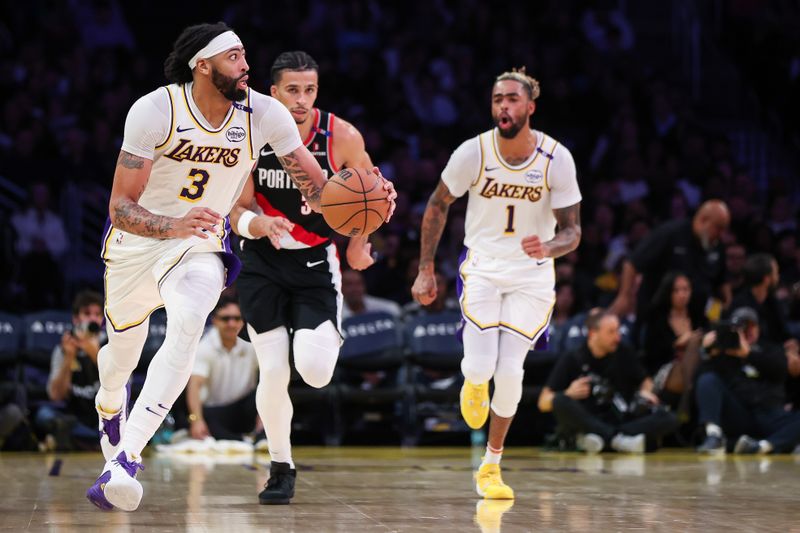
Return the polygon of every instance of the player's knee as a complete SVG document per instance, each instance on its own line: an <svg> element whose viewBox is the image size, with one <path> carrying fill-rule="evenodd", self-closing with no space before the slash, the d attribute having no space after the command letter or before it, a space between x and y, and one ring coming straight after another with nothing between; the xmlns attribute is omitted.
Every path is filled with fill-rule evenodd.
<svg viewBox="0 0 800 533"><path fill-rule="evenodd" d="M286 328L282 326L262 333L256 333L252 326L248 324L248 333L252 344L256 352L262 382L279 383L284 381L288 382L290 376L289 355L289 336Z"/></svg>
<svg viewBox="0 0 800 533"><path fill-rule="evenodd" d="M340 336L332 322L327 321L314 329L301 329L296 331L293 344L296 368L305 382L312 387L319 388L326 386L332 378L339 352Z"/></svg>
<svg viewBox="0 0 800 533"><path fill-rule="evenodd" d="M506 369L498 368L494 375L494 393L492 398L491 407L495 414L501 417L508 418L514 416L522 396L523 373L521 369Z"/></svg>

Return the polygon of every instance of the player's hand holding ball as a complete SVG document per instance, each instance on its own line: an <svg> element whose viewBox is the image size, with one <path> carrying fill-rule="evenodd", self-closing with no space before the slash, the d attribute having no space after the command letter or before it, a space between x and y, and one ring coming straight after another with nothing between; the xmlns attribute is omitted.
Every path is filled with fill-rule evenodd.
<svg viewBox="0 0 800 533"><path fill-rule="evenodd" d="M379 171L376 167L372 169L356 168L344 168L330 178L323 188L321 198L321 212L327 224L335 231L348 237L365 236L375 231L390 218L394 210L396 194L393 185L380 175Z"/></svg>
<svg viewBox="0 0 800 533"><path fill-rule="evenodd" d="M281 249L280 240L294 228L294 224L284 217L274 217L266 215L259 215L250 222L250 230L253 236L258 239L266 237L276 249Z"/></svg>
<svg viewBox="0 0 800 533"><path fill-rule="evenodd" d="M522 247L524 252L529 256L538 260L541 260L550 257L550 251L548 246L540 240L538 236L532 235L522 239Z"/></svg>

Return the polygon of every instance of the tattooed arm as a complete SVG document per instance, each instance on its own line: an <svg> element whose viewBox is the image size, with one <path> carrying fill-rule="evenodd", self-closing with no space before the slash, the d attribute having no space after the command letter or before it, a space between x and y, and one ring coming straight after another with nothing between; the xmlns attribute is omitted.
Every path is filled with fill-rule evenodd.
<svg viewBox="0 0 800 533"><path fill-rule="evenodd" d="M450 205L457 199L450 192L444 182L440 181L430 198L423 216L420 238L421 242L419 272L412 289L412 295L414 299L423 305L429 305L436 297L436 284L434 274L434 262L436 250L446 223Z"/></svg>
<svg viewBox="0 0 800 533"><path fill-rule="evenodd" d="M537 259L543 259L547 257L557 258L563 256L576 249L580 242L581 236L580 213L580 202L571 206L553 210L558 225L556 234L551 240L543 242L535 235L525 237L522 241L522 247L526 254Z"/></svg>
<svg viewBox="0 0 800 533"><path fill-rule="evenodd" d="M322 189L327 181L319 164L315 157L311 154L305 146L301 146L290 153L277 158L302 195L306 200L308 204L314 211L319 212L320 210L321 195Z"/></svg>
<svg viewBox="0 0 800 533"><path fill-rule="evenodd" d="M118 158L109 205L109 213L112 224L120 230L137 235L159 239L176 238L184 238L194 235L207 239L207 235L201 230L213 230L213 226L219 222L220 216L210 209L198 207L191 209L187 215L181 218L156 215L139 205L138 201L143 193L150 176L153 161L122 150Z"/></svg>

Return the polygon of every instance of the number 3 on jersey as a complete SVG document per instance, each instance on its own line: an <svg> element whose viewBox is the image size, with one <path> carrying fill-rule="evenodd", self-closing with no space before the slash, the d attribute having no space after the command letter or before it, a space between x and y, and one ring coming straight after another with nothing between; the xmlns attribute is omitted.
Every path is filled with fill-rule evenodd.
<svg viewBox="0 0 800 533"><path fill-rule="evenodd" d="M180 199L191 202L196 202L201 198L205 191L205 187L209 181L210 175L206 170L200 169L192 169L186 178L191 180L190 184L182 189L179 195Z"/></svg>

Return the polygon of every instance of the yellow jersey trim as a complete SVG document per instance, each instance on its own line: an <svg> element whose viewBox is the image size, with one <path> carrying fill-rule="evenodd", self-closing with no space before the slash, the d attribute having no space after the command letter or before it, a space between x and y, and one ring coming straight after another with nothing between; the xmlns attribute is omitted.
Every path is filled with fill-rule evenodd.
<svg viewBox="0 0 800 533"><path fill-rule="evenodd" d="M490 129L491 143L495 158L500 165L507 170L514 172L521 172L527 170L534 164L537 159L546 136L543 132L538 132L541 137L535 151L535 154L528 164L516 168L509 166L501 156L500 156L495 137L496 137L496 128L491 130Z"/></svg>
<svg viewBox="0 0 800 533"><path fill-rule="evenodd" d="M164 88L166 91L169 99L170 105L170 123L168 135L166 139L161 143L155 147L156 150L160 149L168 145L171 140L173 136L173 132L175 127L175 115L174 102L170 88L165 86Z"/></svg>
<svg viewBox="0 0 800 533"><path fill-rule="evenodd" d="M228 126L229 126L233 119L235 109L233 105L230 107L227 119L223 121L223 125L217 130L210 130L203 126L194 114L189 103L187 92L187 84L183 84L183 97L188 113L190 117L197 127L208 133L215 134L219 134Z"/></svg>
<svg viewBox="0 0 800 533"><path fill-rule="evenodd" d="M463 271L464 267L469 261L472 254L472 250L468 250L466 258L459 268L459 274L462 280L463 292L460 300L461 308L463 316L471 322L481 330L487 329L500 326L500 322L489 324L482 324L474 317L470 314L467 308L467 276Z"/></svg>
<svg viewBox="0 0 800 533"><path fill-rule="evenodd" d="M554 156L555 151L559 143L554 140L554 144L552 149L550 153L551 157L547 158L547 162L545 167L544 176L545 185L548 191L552 190L551 189L548 179L549 168L551 163Z"/></svg>

